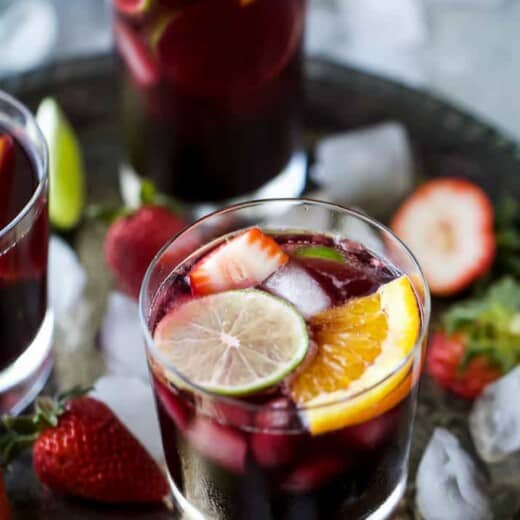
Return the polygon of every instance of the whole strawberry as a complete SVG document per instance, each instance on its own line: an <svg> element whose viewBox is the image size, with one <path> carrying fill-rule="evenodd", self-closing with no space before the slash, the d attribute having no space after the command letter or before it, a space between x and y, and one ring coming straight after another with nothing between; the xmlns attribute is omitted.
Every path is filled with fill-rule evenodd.
<svg viewBox="0 0 520 520"><path fill-rule="evenodd" d="M459 396L468 399L473 399L479 395L487 385L500 377L501 372L496 365L483 355L473 357L468 363L464 362L467 350L467 339L461 334L448 335L441 331L437 331L433 336L431 340L427 357L427 373L436 380L439 385Z"/></svg>
<svg viewBox="0 0 520 520"><path fill-rule="evenodd" d="M89 397L76 397L67 397L54 401L48 398L40 398L37 402L35 416L4 417L3 422L7 430L0 442L5 462L9 461L20 449L32 444L34 470L41 482L57 493L108 503L160 503L166 496L168 489L163 473L145 449L104 403Z"/></svg>
<svg viewBox="0 0 520 520"><path fill-rule="evenodd" d="M110 227L106 236L104 248L106 261L120 288L134 298L138 297L140 286L147 268L154 256L165 243L184 228L185 223L169 209L162 206L151 205L142 207L133 214L116 219Z"/></svg>
<svg viewBox="0 0 520 520"><path fill-rule="evenodd" d="M520 283L512 278L506 277L489 286L486 292L468 300L456 303L446 310L442 318L442 328L434 334L431 340L426 359L427 371L440 386L462 397L470 399L477 397L487 385L512 369L520 362Z"/></svg>

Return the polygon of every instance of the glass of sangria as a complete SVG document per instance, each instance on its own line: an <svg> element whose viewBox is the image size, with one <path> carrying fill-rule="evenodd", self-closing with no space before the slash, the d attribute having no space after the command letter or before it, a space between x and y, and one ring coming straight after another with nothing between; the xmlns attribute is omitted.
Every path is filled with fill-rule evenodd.
<svg viewBox="0 0 520 520"><path fill-rule="evenodd" d="M273 196L298 196L304 188L306 160L301 148L300 111L302 92L302 47L305 17L305 0L113 0L115 41L123 66L123 131L126 141L127 162L123 167L121 177L123 194L130 198L136 175L151 178L159 190L196 207L201 207L204 203Z"/></svg>
<svg viewBox="0 0 520 520"><path fill-rule="evenodd" d="M53 325L52 314L47 305L47 276L48 230L47 195L48 188L47 151L44 139L33 117L25 107L9 95L0 92L0 411L14 413L21 411L37 393L48 377L52 364L50 353Z"/></svg>
<svg viewBox="0 0 520 520"><path fill-rule="evenodd" d="M240 519L385 519L394 511L405 489L409 449L424 345L430 311L429 292L419 266L409 250L388 229L360 213L327 203L301 199L275 199L232 206L198 221L167 244L150 265L141 289L140 310L168 470L174 496L183 518Z"/></svg>

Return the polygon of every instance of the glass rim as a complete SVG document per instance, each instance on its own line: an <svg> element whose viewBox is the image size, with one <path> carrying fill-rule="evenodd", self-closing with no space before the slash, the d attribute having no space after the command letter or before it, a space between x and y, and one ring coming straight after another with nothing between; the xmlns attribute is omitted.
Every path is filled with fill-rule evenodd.
<svg viewBox="0 0 520 520"><path fill-rule="evenodd" d="M12 106L17 111L34 127L36 138L42 146L42 150L34 154L39 161L36 167L41 170L37 185L29 199L16 215L2 228L0 228L0 240L15 229L37 203L40 199L48 180L48 165L49 161L47 144L42 132L34 116L31 112L24 104L8 93L0 89L0 101Z"/></svg>
<svg viewBox="0 0 520 520"><path fill-rule="evenodd" d="M149 329L144 308L145 300L145 291L155 267L166 250L178 239L209 220L235 211L273 203L285 203L289 204L306 203L339 211L362 221L389 235L404 251L410 258L417 268L424 286L424 304L420 306L421 321L419 334L410 352L386 375L371 385L346 396L310 405L291 405L290 409L296 413L311 410L319 409L352 401L372 391L392 378L407 366L422 347L426 339L429 325L431 310L431 300L429 288L425 275L415 256L402 240L394 234L390 228L355 209L347 208L335 203L308 198L270 198L239 203L214 211L192 223L167 241L155 256L148 267L141 285L138 302L140 323L143 330L147 346L152 350L155 343ZM163 360L160 352L156 351L154 355L163 367L175 375L175 379L182 381L182 389L187 389L196 395L253 411L269 408L269 403L251 403L240 398L219 394L206 389L192 381L173 366ZM284 408L276 406L276 411ZM184 262L184 257L178 265Z"/></svg>

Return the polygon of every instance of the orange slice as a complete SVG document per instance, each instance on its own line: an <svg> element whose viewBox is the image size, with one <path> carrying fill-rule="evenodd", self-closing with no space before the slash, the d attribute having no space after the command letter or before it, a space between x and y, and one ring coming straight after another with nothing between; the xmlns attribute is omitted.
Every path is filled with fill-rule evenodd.
<svg viewBox="0 0 520 520"><path fill-rule="evenodd" d="M418 339L421 320L417 300L409 279L403 276L380 287L375 294L349 301L344 305L323 311L309 319L314 335L314 339L318 344L318 354L311 364L296 377L291 386L291 392L295 402L304 407L303 417L312 434L318 434L367 421L394 406L408 394L413 383L412 366L413 358L406 360Z"/></svg>

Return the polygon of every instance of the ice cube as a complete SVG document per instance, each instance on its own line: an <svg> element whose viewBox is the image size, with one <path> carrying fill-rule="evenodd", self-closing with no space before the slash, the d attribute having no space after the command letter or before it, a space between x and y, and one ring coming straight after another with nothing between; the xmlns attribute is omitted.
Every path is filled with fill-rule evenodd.
<svg viewBox="0 0 520 520"><path fill-rule="evenodd" d="M52 4L45 0L18 0L14 2L8 2L0 17L0 47L2 51L2 58L0 62L0 75L19 72L36 66L45 60L53 48L57 38L57 16ZM1 7L5 7L5 1Z"/></svg>
<svg viewBox="0 0 520 520"><path fill-rule="evenodd" d="M139 378L128 376L109 374L97 380L90 395L102 401L109 407L156 460L160 462L164 459L158 422L152 390L149 384Z"/></svg>
<svg viewBox="0 0 520 520"><path fill-rule="evenodd" d="M344 30L338 22L337 11L322 4L314 2L309 5L305 43L306 50L310 53L324 53L330 51L341 36Z"/></svg>
<svg viewBox="0 0 520 520"><path fill-rule="evenodd" d="M520 393L520 367L518 367L487 387L482 394L475 402L469 418L470 430L479 455L487 462L498 462L504 460L507 456L520 449L520 407L515 399Z"/></svg>
<svg viewBox="0 0 520 520"><path fill-rule="evenodd" d="M267 290L273 294L281 297L292 303L302 314L305 318L311 316L329 307L332 304L330 298L317 281L302 267L293 262L289 262L268 278L264 285Z"/></svg>
<svg viewBox="0 0 520 520"><path fill-rule="evenodd" d="M316 149L316 163L311 174L314 181L318 183L324 192L327 199L346 205L357 205L371 212L380 215L393 210L399 200L411 189L413 177L413 164L411 148L405 129L399 122L387 122L370 127L326 137L319 142Z"/></svg>
<svg viewBox="0 0 520 520"><path fill-rule="evenodd" d="M58 320L73 308L82 298L87 281L86 271L80 263L76 254L72 248L62 239L57 236L52 236L49 245L49 258L48 269L49 291L50 303Z"/></svg>
<svg viewBox="0 0 520 520"><path fill-rule="evenodd" d="M427 30L426 19L422 3L415 0L393 0L389 2L378 0L342 0L338 4L338 17L342 22L348 37L348 41L357 46L364 44L371 46L377 44L381 49L394 48L408 49L420 47L427 41Z"/></svg>
<svg viewBox="0 0 520 520"><path fill-rule="evenodd" d="M100 345L104 353L108 370L114 373L122 373L148 379L148 373L144 339L140 325L138 307L135 301L120 292L114 291L109 294L106 312L100 330Z"/></svg>
<svg viewBox="0 0 520 520"><path fill-rule="evenodd" d="M419 510L425 520L487 520L492 518L488 498L485 493L485 482L472 459L462 448L457 438L444 428L436 428L426 448L419 466L416 479L417 493L416 499Z"/></svg>

